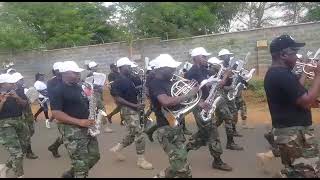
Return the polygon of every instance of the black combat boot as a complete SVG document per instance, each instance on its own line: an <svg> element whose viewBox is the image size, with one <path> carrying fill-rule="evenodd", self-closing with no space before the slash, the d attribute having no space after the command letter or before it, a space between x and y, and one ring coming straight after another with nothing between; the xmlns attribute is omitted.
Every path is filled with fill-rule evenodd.
<svg viewBox="0 0 320 180"><path fill-rule="evenodd" d="M212 163L212 168L221 170L226 171L232 171L232 166L231 168L228 164L224 163L220 157L214 157L214 159Z"/></svg>
<svg viewBox="0 0 320 180"><path fill-rule="evenodd" d="M244 148L236 144L233 139L233 136L229 136L228 134L227 138L227 142L226 149L235 150L241 151L245 149Z"/></svg>
<svg viewBox="0 0 320 180"><path fill-rule="evenodd" d="M57 138L55 142L47 148L49 149L47 150L51 151L54 157L57 158L61 157L59 153L58 154L58 149L61 144L63 144L63 142L61 138Z"/></svg>
<svg viewBox="0 0 320 180"><path fill-rule="evenodd" d="M71 169L63 173L64 174L60 177L63 178L75 178L74 173L75 172Z"/></svg>
<svg viewBox="0 0 320 180"><path fill-rule="evenodd" d="M28 145L26 151L26 158L31 159L37 159L38 157L38 156L34 154L32 150L31 145Z"/></svg>
<svg viewBox="0 0 320 180"><path fill-rule="evenodd" d="M157 130L158 126L156 124L152 126L144 133L146 133L150 141L153 142L154 141L153 137L153 133Z"/></svg>

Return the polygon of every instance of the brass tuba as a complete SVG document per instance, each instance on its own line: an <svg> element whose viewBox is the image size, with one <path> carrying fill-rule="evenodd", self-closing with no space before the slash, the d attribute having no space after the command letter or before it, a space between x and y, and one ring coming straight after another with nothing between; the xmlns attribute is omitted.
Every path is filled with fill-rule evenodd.
<svg viewBox="0 0 320 180"><path fill-rule="evenodd" d="M187 114L191 110L197 105L200 100L202 95L202 91L200 91L193 97L188 99L181 103L179 109L177 110L170 109L166 107L162 109L162 113L163 112L171 127L175 127L179 125L180 122L179 122L183 115ZM197 82L193 80L189 80L174 74L172 81L174 81L174 83L171 88L171 97L175 97L188 94L192 88L196 86Z"/></svg>

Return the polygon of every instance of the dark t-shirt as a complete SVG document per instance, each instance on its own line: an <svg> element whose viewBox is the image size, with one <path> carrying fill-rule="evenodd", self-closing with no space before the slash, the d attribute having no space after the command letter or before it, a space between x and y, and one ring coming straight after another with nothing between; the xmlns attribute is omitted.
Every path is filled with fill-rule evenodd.
<svg viewBox="0 0 320 180"><path fill-rule="evenodd" d="M142 85L142 78L141 80L140 76L136 75L130 75L130 78L133 82L136 87Z"/></svg>
<svg viewBox="0 0 320 180"><path fill-rule="evenodd" d="M110 73L109 73L108 77L108 81L111 82L116 80L116 79L120 74L118 72L114 73L116 72L112 72Z"/></svg>
<svg viewBox="0 0 320 180"><path fill-rule="evenodd" d="M62 82L61 77L59 78L56 76L53 77L53 78L47 81L47 87L48 95L50 96L51 91L55 89L58 85L58 84Z"/></svg>
<svg viewBox="0 0 320 180"><path fill-rule="evenodd" d="M159 96L157 95L165 94L169 96L171 96L171 86L174 84L170 81L166 81L157 79L153 79L149 84L148 89L149 87L149 92L152 105L153 105L157 123L158 128L159 127L164 126L169 124L162 112L161 110L161 106L157 98Z"/></svg>
<svg viewBox="0 0 320 180"><path fill-rule="evenodd" d="M185 73L185 78L191 80L193 79L197 81L199 84L204 80L208 78L208 74L209 74L208 70L204 67L198 67L194 65L193 65L188 72ZM201 99L205 99L204 100L208 97L209 93L210 90L208 86L204 86L200 89L202 90L202 95Z"/></svg>
<svg viewBox="0 0 320 180"><path fill-rule="evenodd" d="M3 107L0 112L0 120L12 117L18 117L22 116L23 107L19 104L18 104L16 99L12 97L8 97L6 101L3 106ZM24 95L24 90L23 88L19 88L16 90L16 94L20 97L25 100L27 100L27 98L25 94Z"/></svg>
<svg viewBox="0 0 320 180"><path fill-rule="evenodd" d="M66 84L62 82L58 84L54 91L51 91L49 98L50 100L51 109L53 110L57 110L62 111L72 117L80 119L87 119L89 115L89 103L88 99L85 95L81 86L79 85L73 85L71 86Z"/></svg>
<svg viewBox="0 0 320 180"><path fill-rule="evenodd" d="M111 95L115 97L118 96L124 99L129 102L136 104L138 103L137 98L138 93L132 80L129 78L123 75L120 75L114 82L111 87Z"/></svg>
<svg viewBox="0 0 320 180"><path fill-rule="evenodd" d="M264 87L266 92L268 104L272 120L272 125L276 128L280 128L296 126L308 126L312 124L311 112L310 109L305 109L301 107L296 104L297 99L308 91L300 84L299 80L296 75L292 73L289 69L282 67L270 67L267 72L264 81Z"/></svg>

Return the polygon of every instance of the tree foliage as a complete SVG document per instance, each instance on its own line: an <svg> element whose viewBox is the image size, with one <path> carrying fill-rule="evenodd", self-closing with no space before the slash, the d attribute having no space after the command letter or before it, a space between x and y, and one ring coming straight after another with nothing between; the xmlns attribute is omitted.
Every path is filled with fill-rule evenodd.
<svg viewBox="0 0 320 180"><path fill-rule="evenodd" d="M320 7L318 2L114 2L111 6L106 7L100 2L4 2L0 4L0 46L1 50L27 49L42 47L48 49L69 47L119 41L127 41L131 48L133 40L141 38L160 37L163 39L170 39L201 35L222 32L228 32L232 24L238 21L242 23L244 27L237 25L236 29L239 30L257 28L273 25L280 20L289 23L294 23L320 20ZM274 17L275 12L280 10L284 14L280 17Z"/></svg>
<svg viewBox="0 0 320 180"><path fill-rule="evenodd" d="M126 23L132 33L139 37L161 37L162 39L175 38L208 34L215 32L219 32L228 28L230 21L238 9L237 7L237 3L197 2L182 3L180 2L157 2L141 3L138 4L125 2L117 4L128 11L120 12L121 16L127 19Z"/></svg>
<svg viewBox="0 0 320 180"><path fill-rule="evenodd" d="M314 2L312 3L311 3L309 7L310 9L307 13L303 20L305 22L316 21L320 21L320 3L318 2Z"/></svg>
<svg viewBox="0 0 320 180"><path fill-rule="evenodd" d="M0 49L4 51L13 51L17 49L31 49L40 47L40 42L36 36L34 34L34 30L29 28L26 24L15 16L9 14L2 11L0 11L0 43Z"/></svg>
<svg viewBox="0 0 320 180"><path fill-rule="evenodd" d="M79 3L69 2L23 2L16 3L10 2L6 2L3 6L7 13L15 15L31 29L34 29L34 33L45 47L50 48L58 48L67 47L100 43L113 41L116 39L113 30L115 29L108 26L106 22L110 15L110 11L100 3L95 2L93 3L83 2Z"/></svg>

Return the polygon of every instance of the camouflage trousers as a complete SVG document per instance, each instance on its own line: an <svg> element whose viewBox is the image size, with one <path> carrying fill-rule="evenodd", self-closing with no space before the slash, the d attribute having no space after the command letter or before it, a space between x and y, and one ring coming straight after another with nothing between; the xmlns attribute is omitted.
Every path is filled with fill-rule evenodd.
<svg viewBox="0 0 320 180"><path fill-rule="evenodd" d="M184 143L185 139L183 131L182 126L177 127L173 128L169 126L164 126L157 129L157 137L160 144L167 155L168 155L169 159L169 167L165 169L165 177L168 178L177 178L175 177L184 178L192 178L191 169L191 167L187 159L187 155L188 153L186 149L186 147Z"/></svg>
<svg viewBox="0 0 320 180"><path fill-rule="evenodd" d="M104 105L103 96L103 94L99 92L94 92L94 95L97 101L97 108L102 110L106 112Z"/></svg>
<svg viewBox="0 0 320 180"><path fill-rule="evenodd" d="M28 134L26 135L28 135L27 139L28 139L27 141L28 145L31 145L31 137L33 136L35 132L34 127L34 119L31 108L29 105L23 113L22 112L22 117L25 123L28 130Z"/></svg>
<svg viewBox="0 0 320 180"><path fill-rule="evenodd" d="M320 178L320 164L318 144L319 144L315 137L313 133L314 130L310 127L295 126L297 127L279 128L275 128L273 131L275 143L279 146L280 153L282 164L286 167L280 172L290 178L298 178L296 177L305 178Z"/></svg>
<svg viewBox="0 0 320 180"><path fill-rule="evenodd" d="M9 154L9 157L6 163L7 167L13 170L14 174L18 177L24 175L23 164L23 159L24 155L26 152L27 142L27 138L28 130L26 126L21 117L16 117L14 118L1 119L0 122L0 144L1 144L5 147Z"/></svg>
<svg viewBox="0 0 320 180"><path fill-rule="evenodd" d="M62 136L64 144L68 152L69 156L71 160L72 166L71 170L74 172L74 176L81 178L87 177L90 169L99 161L100 157L99 147L98 142L96 137L91 137L88 133L88 128L81 128L77 126L73 125L65 124L58 124L59 131Z"/></svg>
<svg viewBox="0 0 320 180"><path fill-rule="evenodd" d="M237 118L236 113L237 112L236 109L235 100L228 100L227 97L222 95L221 97L222 97L220 101L217 104L217 106L215 112L215 117L217 121L216 124L218 128L224 121L225 124L225 128L227 136L232 137L233 137L234 130L233 129L233 125L235 125L237 121L236 118Z"/></svg>
<svg viewBox="0 0 320 180"><path fill-rule="evenodd" d="M94 92L94 97L95 95L97 105L97 109L104 110L102 111L106 112L105 105L104 107L103 94L100 92ZM106 123L106 119L104 117L102 120L102 124L105 124Z"/></svg>
<svg viewBox="0 0 320 180"><path fill-rule="evenodd" d="M192 135L187 144L187 149L191 150L196 150L200 148L201 146L205 146L208 145L209 150L212 157L220 157L223 151L222 148L219 136L218 129L215 122L211 121L207 121L207 122L203 121L200 114L201 110L199 107L195 107L193 111L193 113L198 129L198 131Z"/></svg>
<svg viewBox="0 0 320 180"><path fill-rule="evenodd" d="M140 124L140 119L139 112L130 108L125 106L121 106L121 109L120 114L121 118L124 122L125 126L127 129L128 133L123 139L121 143L124 146L122 147L126 147L130 145L134 142L135 142L136 148L136 152L139 156L140 155L144 154L145 150L145 138L143 134L143 129Z"/></svg>
<svg viewBox="0 0 320 180"><path fill-rule="evenodd" d="M247 114L247 109L246 104L244 100L242 95L239 96L238 95L235 99L236 109L236 120L238 120L238 111L240 111L241 118L243 121L246 120Z"/></svg>

